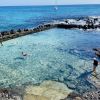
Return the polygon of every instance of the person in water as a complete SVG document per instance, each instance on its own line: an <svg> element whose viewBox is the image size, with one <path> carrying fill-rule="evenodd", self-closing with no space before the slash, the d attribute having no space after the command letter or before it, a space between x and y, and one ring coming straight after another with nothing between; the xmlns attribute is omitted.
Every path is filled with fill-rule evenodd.
<svg viewBox="0 0 100 100"><path fill-rule="evenodd" d="M98 60L95 58L93 58L93 72L96 73L96 69L99 64Z"/></svg>
<svg viewBox="0 0 100 100"><path fill-rule="evenodd" d="M22 52L23 57L24 56L27 56L27 53Z"/></svg>

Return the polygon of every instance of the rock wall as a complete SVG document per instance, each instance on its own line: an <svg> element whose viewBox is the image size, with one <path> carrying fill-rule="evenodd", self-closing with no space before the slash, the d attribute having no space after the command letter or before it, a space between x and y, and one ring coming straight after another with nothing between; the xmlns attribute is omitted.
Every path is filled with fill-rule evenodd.
<svg viewBox="0 0 100 100"><path fill-rule="evenodd" d="M7 40L15 38L26 35L33 33L34 33L46 30L53 28L58 28L73 29L74 28L86 30L89 29L95 29L99 28L100 30L100 18L98 17L86 17L88 18L84 18L80 19L81 18L73 19L67 19L62 21L58 21L50 23L45 23L47 24L40 25L35 28L27 29L23 29L13 30L13 29L9 31L4 31L0 33L0 41L2 44L3 41L7 41Z"/></svg>

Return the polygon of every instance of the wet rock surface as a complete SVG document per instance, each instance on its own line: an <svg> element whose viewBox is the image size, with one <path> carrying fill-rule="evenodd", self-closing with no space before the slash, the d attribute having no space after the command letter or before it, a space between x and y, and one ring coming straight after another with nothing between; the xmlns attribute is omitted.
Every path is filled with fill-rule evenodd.
<svg viewBox="0 0 100 100"><path fill-rule="evenodd" d="M1 89L0 92L0 100L23 100L23 91L21 90L19 90L17 89L18 90L14 89L16 90L10 89Z"/></svg>
<svg viewBox="0 0 100 100"><path fill-rule="evenodd" d="M68 94L72 92L72 90L68 89L67 86L62 83L60 83L53 81L45 81L41 84L39 85L41 86L30 86L26 88L26 93L24 97L24 100L59 100L63 99L68 96Z"/></svg>
<svg viewBox="0 0 100 100"><path fill-rule="evenodd" d="M100 89L97 91L88 92L84 94L83 95L84 100L100 100Z"/></svg>
<svg viewBox="0 0 100 100"><path fill-rule="evenodd" d="M96 90L98 91L92 91L86 92L81 95L77 93L74 92L68 95L69 96L64 99L61 100L100 100L100 89Z"/></svg>
<svg viewBox="0 0 100 100"><path fill-rule="evenodd" d="M100 88L100 74L96 73L92 73L92 75L88 76L87 80L97 88Z"/></svg>
<svg viewBox="0 0 100 100"><path fill-rule="evenodd" d="M78 92L74 91L70 94L64 99L62 100L100 100L100 74L96 73L92 73L88 75L86 79L88 83L92 84L93 87L92 86L90 91L90 89L88 89L79 93L80 92L76 91ZM94 86L95 88L94 90L93 88ZM89 86L89 85L88 84L88 86ZM80 86L80 88L81 88L81 87Z"/></svg>
<svg viewBox="0 0 100 100"><path fill-rule="evenodd" d="M100 29L100 17L96 17L90 16L92 17L87 17L72 19L66 19L62 21L57 21L49 23L48 23L41 25L38 26L34 28L26 29L22 30L24 29L13 30L12 28L10 31L6 31L0 32L0 42L3 43L1 42L5 41L19 37L30 34L43 31L53 28L60 28L71 29L75 28L73 29L81 29L85 30L92 29Z"/></svg>
<svg viewBox="0 0 100 100"><path fill-rule="evenodd" d="M82 87L81 87L80 83L76 85L77 84L75 84L77 88L73 89L69 89L64 83L53 81L45 81L39 85L34 85L26 86L25 90L16 88L17 89L1 89L0 92L0 100L100 100L100 80L99 75L98 73L96 77L93 72L92 74L88 74L87 78L86 79L87 81L95 87L95 88L94 90L92 86L90 91L90 89L88 89L83 91L77 90L78 88L83 89L83 84ZM85 75L82 75L78 78L80 78ZM83 79L82 83L84 81Z"/></svg>
<svg viewBox="0 0 100 100"><path fill-rule="evenodd" d="M94 50L96 55L99 57L100 57L100 48L96 48L92 49Z"/></svg>

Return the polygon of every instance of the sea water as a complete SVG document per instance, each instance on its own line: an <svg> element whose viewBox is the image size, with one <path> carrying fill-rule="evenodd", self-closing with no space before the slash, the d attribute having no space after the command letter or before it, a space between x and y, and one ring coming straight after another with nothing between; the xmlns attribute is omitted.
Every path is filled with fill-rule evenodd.
<svg viewBox="0 0 100 100"><path fill-rule="evenodd" d="M22 86L23 84L30 83L35 84L43 82L45 80L52 80L61 81L64 83L68 84L70 83L71 85L76 83L81 79L76 79L81 76L81 74L87 71L88 72L92 70L92 59L94 56L94 52L91 50L95 47L99 47L100 41L99 42L100 36L99 32L93 31L91 32L79 30L75 30L55 29L51 29L49 30L45 31L25 36L10 40L3 43L3 46L0 47L0 85L1 87L18 86ZM23 52L28 55L23 57L22 53ZM71 80L71 84L69 80Z"/></svg>
<svg viewBox="0 0 100 100"><path fill-rule="evenodd" d="M55 10L55 6L21 6L17 7L19 6L5 7L0 7L0 31L5 30L16 29L21 28L25 28L34 27L38 25L46 22L50 22L55 20L59 20L68 18L72 18L88 16L99 16L100 14L100 5L68 5L70 6L66 5L68 6L58 6L58 10Z"/></svg>
<svg viewBox="0 0 100 100"><path fill-rule="evenodd" d="M82 79L82 74L86 72L90 72L92 69L92 59L95 55L92 49L100 46L100 32L95 30L93 31L74 30L59 29L56 28L52 29L21 37L4 42L3 41L3 46L0 46L0 87L19 86L21 86L25 84L37 84L42 82L45 80L52 80L59 81L64 83L71 88L74 88L81 89L80 87L78 88L78 86L83 86L81 87L86 89L87 85L89 87L90 84L83 80ZM5 30L21 28L34 27L45 22L51 21L56 19L59 20L63 18L69 17L69 15L75 17L75 15L78 16L99 15L100 7L95 5L87 6L81 6L77 5L79 6L59 6L59 9L56 16L54 10L53 6L45 7L0 7L0 31ZM22 56L22 52L26 54L26 56Z"/></svg>

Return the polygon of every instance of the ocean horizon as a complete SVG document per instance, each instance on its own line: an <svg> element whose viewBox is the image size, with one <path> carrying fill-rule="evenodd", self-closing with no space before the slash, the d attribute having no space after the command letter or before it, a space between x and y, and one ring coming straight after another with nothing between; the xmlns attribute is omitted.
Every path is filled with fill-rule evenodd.
<svg viewBox="0 0 100 100"><path fill-rule="evenodd" d="M58 10L55 10L55 6L16 6L0 7L0 22L1 20L0 27L0 31L8 30L12 29L25 28L29 28L34 27L40 24L47 23L45 22L50 22L56 20L60 20L70 18L86 17L89 16L98 16L100 15L99 11L100 13L100 6L98 5L69 5L67 6L58 6Z"/></svg>

